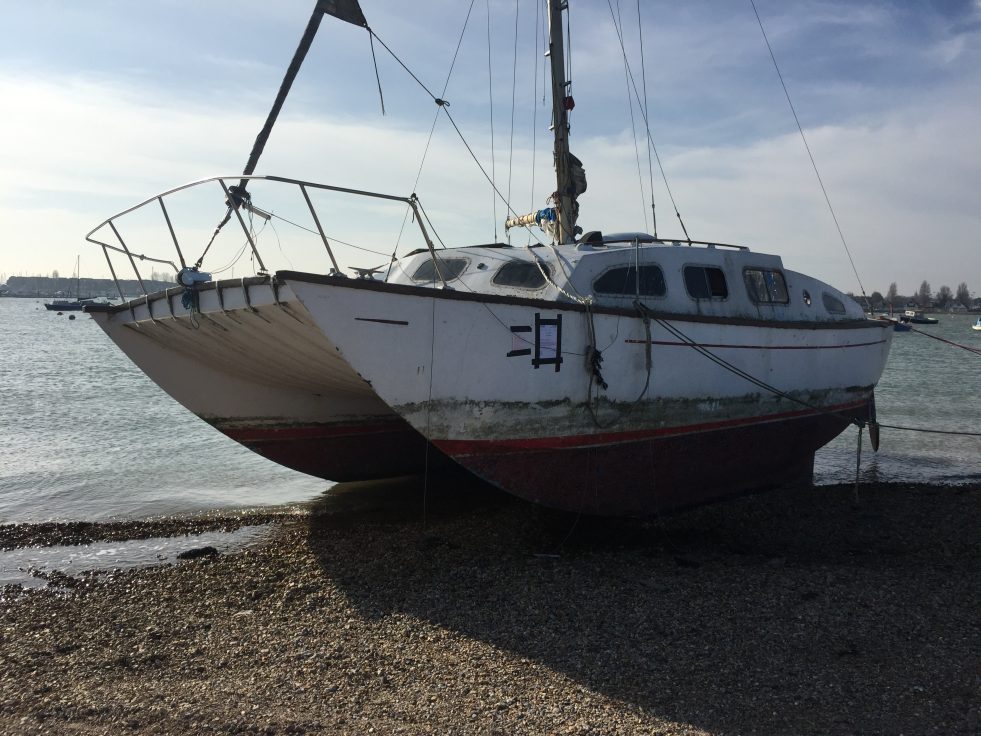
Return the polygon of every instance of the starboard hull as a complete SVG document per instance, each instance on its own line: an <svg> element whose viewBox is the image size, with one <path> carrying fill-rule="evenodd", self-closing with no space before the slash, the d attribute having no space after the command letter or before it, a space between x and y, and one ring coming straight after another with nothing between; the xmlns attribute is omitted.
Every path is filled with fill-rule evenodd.
<svg viewBox="0 0 981 736"><path fill-rule="evenodd" d="M451 441L437 442L438 448L480 477L527 500L550 507L583 514L647 516L708 503L749 492L810 485L815 451L847 428L849 415L864 419L869 414L864 401L856 407L840 409L842 416L795 414L721 428L680 427L669 432L614 434L597 443L584 438L550 438L543 442L479 442Z"/></svg>
<svg viewBox="0 0 981 736"><path fill-rule="evenodd" d="M856 321L841 325L775 325L771 323L674 317L671 324L684 330L685 340L622 310L585 310L579 305L490 298L485 295L358 282L288 273L280 274L339 353L393 410L448 456L473 473L511 493L548 506L594 514L650 514L810 478L814 452L847 427L852 419L867 420L869 401L888 354L890 334L880 323ZM604 352L603 373L610 389L597 392L583 365L589 321ZM757 377L774 391L747 382L746 375ZM399 351L378 350L381 344L399 345ZM706 358L706 348L726 366Z"/></svg>

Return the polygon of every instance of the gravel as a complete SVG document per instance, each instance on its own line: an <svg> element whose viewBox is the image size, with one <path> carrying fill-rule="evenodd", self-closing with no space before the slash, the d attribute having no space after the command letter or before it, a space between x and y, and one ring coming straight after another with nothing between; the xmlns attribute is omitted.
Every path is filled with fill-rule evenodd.
<svg viewBox="0 0 981 736"><path fill-rule="evenodd" d="M831 487L749 497L651 521L595 519L551 512L485 489L407 482L339 485L302 515L269 515L274 530L263 543L232 554L210 554L172 564L96 575L51 575L44 589L5 588L0 599L0 732L7 734L184 733L300 734L979 734L981 722L981 486L935 487L892 485ZM78 525L0 527L3 546L125 538L126 523ZM131 533L151 535L145 522L133 522ZM179 520L171 520L170 534L188 533Z"/></svg>

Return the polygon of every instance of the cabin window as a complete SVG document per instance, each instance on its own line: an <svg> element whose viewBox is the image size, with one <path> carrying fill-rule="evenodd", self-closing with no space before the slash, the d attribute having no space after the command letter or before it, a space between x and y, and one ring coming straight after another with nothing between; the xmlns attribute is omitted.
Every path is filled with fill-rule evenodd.
<svg viewBox="0 0 981 736"><path fill-rule="evenodd" d="M459 277L466 269L468 262L466 258L439 258L439 273L445 281L450 281ZM428 259L420 265L412 275L412 280L420 282L436 282L440 280L436 270L436 264L434 260Z"/></svg>
<svg viewBox="0 0 981 736"><path fill-rule="evenodd" d="M723 271L719 268L698 266L685 266L684 271L684 279L689 295L695 299L724 299L728 297L728 289Z"/></svg>
<svg viewBox="0 0 981 736"><path fill-rule="evenodd" d="M663 296L667 291L661 267L654 265L643 265L638 269L633 266L613 268L602 274L593 284L594 291L597 293L617 295Z"/></svg>
<svg viewBox="0 0 981 736"><path fill-rule="evenodd" d="M746 268L743 273L749 297L755 304L786 304L790 301L783 273L777 270L754 268Z"/></svg>
<svg viewBox="0 0 981 736"><path fill-rule="evenodd" d="M845 314L846 310L844 304L840 300L828 293L823 293L822 298L825 309L832 314Z"/></svg>
<svg viewBox="0 0 981 736"><path fill-rule="evenodd" d="M492 278L493 283L504 286L510 286L528 289L540 289L546 284L546 275L550 274L550 270L546 264L539 264L535 262L512 260L503 264Z"/></svg>

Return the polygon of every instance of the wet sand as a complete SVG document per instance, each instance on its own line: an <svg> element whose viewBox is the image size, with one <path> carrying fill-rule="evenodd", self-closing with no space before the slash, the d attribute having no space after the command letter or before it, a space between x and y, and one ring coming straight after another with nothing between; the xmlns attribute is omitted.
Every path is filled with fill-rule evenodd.
<svg viewBox="0 0 981 736"><path fill-rule="evenodd" d="M862 486L857 501L850 485L744 498L656 520L603 520L553 513L484 489L431 484L425 496L418 481L342 485L312 506L309 515L262 516L272 526L268 540L247 550L106 575L52 576L46 590L4 589L0 612L0 732L12 734L172 733L493 734L974 734L981 732L981 487ZM0 527L0 547L151 536L256 522L219 517L128 524Z"/></svg>

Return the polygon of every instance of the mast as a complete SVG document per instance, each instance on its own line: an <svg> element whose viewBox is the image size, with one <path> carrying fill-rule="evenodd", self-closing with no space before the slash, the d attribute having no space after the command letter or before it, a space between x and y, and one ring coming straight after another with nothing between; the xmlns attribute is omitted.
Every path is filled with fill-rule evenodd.
<svg viewBox="0 0 981 736"><path fill-rule="evenodd" d="M568 0L548 0L549 28L549 51L552 85L552 127L554 138L553 152L556 175L556 191L554 197L557 222L557 242L561 244L573 242L576 217L575 188L572 178L568 137L569 133L568 111L572 108L572 97L567 95L568 82L565 77L565 63L562 12L568 9Z"/></svg>
<svg viewBox="0 0 981 736"><path fill-rule="evenodd" d="M570 83L566 78L562 12L568 10L568 0L547 0L547 7L549 27L549 46L546 55L550 59L552 87L552 121L550 126L554 136L553 158L556 175L556 189L549 199L554 205L525 215L509 217L505 223L505 228L537 225L559 244L573 243L581 228L577 228L578 204L577 199L586 189L586 178L582 164L569 150L569 113L575 105L572 96L568 94Z"/></svg>

